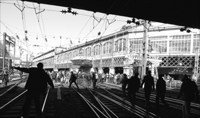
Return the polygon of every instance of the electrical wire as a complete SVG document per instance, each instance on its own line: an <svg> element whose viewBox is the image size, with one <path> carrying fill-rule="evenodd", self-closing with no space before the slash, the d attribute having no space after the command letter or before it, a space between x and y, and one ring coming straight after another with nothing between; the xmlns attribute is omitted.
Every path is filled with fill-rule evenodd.
<svg viewBox="0 0 200 118"><path fill-rule="evenodd" d="M61 12L61 11L53 9L45 9L45 11L57 12ZM86 14L78 13L78 15L85 16L86 16L90 17L91 15ZM27 5L26 5L24 2L25 8L34 9L34 7L31 7ZM3 3L4 4L8 4L13 5L13 3L4 2L0 2L0 4ZM127 21L117 19L117 21L121 22L125 22ZM101 18L99 17L98 17L96 18ZM113 20L111 19L110 19L108 20Z"/></svg>
<svg viewBox="0 0 200 118"><path fill-rule="evenodd" d="M36 8L33 2L33 5L35 13L38 23L41 33L42 36L44 41L45 41L45 38L41 27L39 19L39 15L37 14L41 12L40 11L37 13L36 10ZM40 9L40 5L39 7L39 11ZM38 16L37 17L37 15L38 15Z"/></svg>
<svg viewBox="0 0 200 118"><path fill-rule="evenodd" d="M110 25L111 24L116 21L116 17L119 15L115 15L115 16L112 20L110 24L108 19L106 20L108 24L107 28L105 25L105 29L103 33L101 34L100 38L100 40ZM123 10L130 0L128 0L122 7L119 11L119 13ZM107 10L107 15L110 9L111 11L112 6L113 7L117 0L116 0L108 11Z"/></svg>
<svg viewBox="0 0 200 118"><path fill-rule="evenodd" d="M5 23L0 20L0 21L6 28L7 29L14 35L15 39L18 39L18 41L24 44L25 46L26 44L26 43L20 40L22 39L18 38L17 38L13 31L9 28L7 27ZM16 42L15 45L22 49L27 51L28 52L32 52L30 50L23 48L20 44L19 46ZM8 34L7 35L10 37ZM2 33L1 32L1 34L2 34ZM29 44L29 46L30 46L30 45Z"/></svg>
<svg viewBox="0 0 200 118"><path fill-rule="evenodd" d="M22 6L21 7L19 3L18 0L17 0L17 5L14 3L14 6L17 7L20 11L21 12L21 16L22 16L22 25L23 25L24 35L25 35L25 40L27 40L27 30L26 30L25 10L24 9L26 8L24 7L24 2L22 2ZM18 5L18 6L17 6ZM22 8L21 8L22 7Z"/></svg>
<svg viewBox="0 0 200 118"><path fill-rule="evenodd" d="M5 23L0 20L0 21L6 28L7 29L12 33L15 37L16 38L18 39L14 33L7 27ZM24 42L19 39L19 41L25 45L25 42Z"/></svg>
<svg viewBox="0 0 200 118"><path fill-rule="evenodd" d="M23 7L31 9L35 9L37 8L33 6L33 7L28 6L27 4L23 3ZM50 9L44 9L47 11L57 12L61 12L61 11ZM82 15L91 17L91 15L81 14L79 12L79 15ZM108 11L113 7L117 0L113 3L113 4ZM11 4L13 3L2 2L1 3L7 4ZM117 21L125 22L127 21L118 20ZM105 20L110 20L108 19L104 19L100 18L100 19ZM41 30L42 34L41 34L43 37L44 39L43 33ZM88 35L85 36L87 36L91 33L91 30L88 34ZM97 26L98 25L94 26L93 30L96 26ZM20 6L19 3L18 5ZM17 2L18 2L18 1L17 0ZM25 26L25 25L24 24L24 26ZM41 28L40 27L40 29L41 29ZM38 33L37 32L37 34L38 34Z"/></svg>
<svg viewBox="0 0 200 118"><path fill-rule="evenodd" d="M89 18L82 29L81 30L76 38L77 39L80 35L88 23L92 17L91 15ZM79 40L80 40L80 39L79 38Z"/></svg>
<svg viewBox="0 0 200 118"><path fill-rule="evenodd" d="M93 29L89 31L87 35L83 38L83 40L96 28L100 23L99 21L93 28ZM106 15L103 16L103 17L104 18ZM86 41L87 43L87 38Z"/></svg>

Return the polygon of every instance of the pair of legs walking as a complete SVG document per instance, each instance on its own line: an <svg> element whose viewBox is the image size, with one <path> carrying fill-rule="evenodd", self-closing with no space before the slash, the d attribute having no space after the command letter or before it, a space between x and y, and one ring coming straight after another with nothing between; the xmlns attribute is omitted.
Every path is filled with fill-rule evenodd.
<svg viewBox="0 0 200 118"><path fill-rule="evenodd" d="M132 106L135 106L136 94L136 92L132 91L129 90L128 93L128 95L130 99Z"/></svg>
<svg viewBox="0 0 200 118"><path fill-rule="evenodd" d="M77 85L76 81L70 81L69 84L69 88L70 90L71 86L73 82L76 86L78 90L79 89L78 84Z"/></svg>
<svg viewBox="0 0 200 118"><path fill-rule="evenodd" d="M24 105L23 106L22 113L23 111L23 118L24 118L28 117L28 113L30 105L33 99L34 101L34 102L36 109L37 117L42 117L42 113L40 103L40 99L41 93L38 91L28 90L27 93Z"/></svg>
<svg viewBox="0 0 200 118"><path fill-rule="evenodd" d="M158 109L159 107L159 101L161 98L161 102L165 105L163 106L168 107L168 105L165 100L164 97L166 96L162 93L157 93L156 98L156 104Z"/></svg>

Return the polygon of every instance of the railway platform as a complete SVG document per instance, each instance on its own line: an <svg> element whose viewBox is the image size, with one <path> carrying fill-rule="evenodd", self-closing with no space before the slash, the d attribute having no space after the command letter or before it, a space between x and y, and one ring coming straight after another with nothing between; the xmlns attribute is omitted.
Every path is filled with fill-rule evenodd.
<svg viewBox="0 0 200 118"><path fill-rule="evenodd" d="M93 96L88 90L89 89L93 90L91 86L87 86L87 88L81 85L79 86L80 90L78 90L74 84L69 91L68 84L54 83L56 89L49 89L47 97L43 95L42 100L44 118L92 118L97 117L94 112L95 110L97 114L107 114L105 113L98 113L98 110L94 109L100 109L96 102ZM143 94L137 95L138 96L135 107L131 106L128 98L122 99L121 87L122 86L108 83L99 83L97 89L95 89L94 96L100 99L102 103L106 104L114 113L121 118L134 117L141 117L164 118L175 117L177 118L182 117L181 105L180 100L169 98L177 101L178 102L170 103L170 108L166 108L161 105L160 109L156 109L155 101L153 97L151 99L152 104L150 109L145 108L145 100L146 99L142 98ZM10 105L2 112L2 104L0 101L0 118L15 118L20 117L20 113L22 108L23 102L23 95L22 100L16 101ZM23 90L25 83L19 83L18 88L13 91L8 93L11 97L15 93L20 93L21 90ZM35 108L33 104L31 104L29 118L35 118L36 116ZM200 117L200 113L196 113L199 115L193 115L194 118ZM2 98L0 97L1 101L7 100L6 96ZM103 90L106 89L106 91L110 91L110 94L109 94ZM45 106L43 101L46 101ZM199 104L196 106L200 108ZM195 111L193 108L192 110L194 113ZM97 108L91 106L97 106ZM116 95L111 95L114 93ZM107 115L103 117L108 117ZM10 97L9 100L12 98Z"/></svg>

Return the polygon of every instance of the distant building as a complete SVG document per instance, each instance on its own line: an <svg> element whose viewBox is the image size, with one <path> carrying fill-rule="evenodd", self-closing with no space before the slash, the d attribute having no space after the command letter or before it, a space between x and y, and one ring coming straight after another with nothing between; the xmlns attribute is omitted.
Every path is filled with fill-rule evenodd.
<svg viewBox="0 0 200 118"><path fill-rule="evenodd" d="M140 72L141 70L141 63L143 51L143 30L139 28L131 27L133 28L123 28L126 30L122 30L87 42L70 48L64 51L57 53L53 50L46 52L46 53L36 57L33 60L35 64L39 62L43 62L46 68L60 68L65 69L74 68L72 61L75 58L92 60L92 67L96 69L100 73L110 73L114 74L119 73L125 73L130 75L136 70ZM200 38L199 29L197 29L197 32L191 32L189 33L180 31L181 26L169 26L171 27L150 28L148 34L148 39L149 46L148 50L147 69L152 70L152 75L161 74L171 74L175 75L184 74L193 74L193 70L195 62L195 52L197 48L200 48ZM198 67L200 66L198 63Z"/></svg>

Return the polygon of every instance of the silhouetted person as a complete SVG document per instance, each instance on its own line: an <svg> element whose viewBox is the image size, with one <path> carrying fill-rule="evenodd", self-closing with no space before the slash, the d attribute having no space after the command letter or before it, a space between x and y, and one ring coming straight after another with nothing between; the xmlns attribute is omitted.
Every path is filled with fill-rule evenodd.
<svg viewBox="0 0 200 118"><path fill-rule="evenodd" d="M191 102L195 100L195 98L197 102L198 101L198 97L199 93L198 88L195 82L194 81L190 81L192 80L186 75L183 76L185 77L183 77L180 91L179 96L178 94L177 98L180 98L181 95L184 94L184 99L185 103L183 105L183 117L185 118L189 118L190 116L190 108Z"/></svg>
<svg viewBox="0 0 200 118"><path fill-rule="evenodd" d="M71 84L74 83L77 87L78 90L79 88L76 82L77 77L72 71L71 74L69 81L69 90L71 88Z"/></svg>
<svg viewBox="0 0 200 118"><path fill-rule="evenodd" d="M51 74L52 79L55 83L56 81L57 73L53 70Z"/></svg>
<svg viewBox="0 0 200 118"><path fill-rule="evenodd" d="M143 84L145 84L144 87L145 95L146 103L146 107L149 108L150 106L150 100L149 102L150 98L150 95L153 89L154 90L155 90L154 85L154 79L151 75L151 71L148 71L146 76L144 78L141 85L141 88Z"/></svg>
<svg viewBox="0 0 200 118"><path fill-rule="evenodd" d="M168 107L168 105L165 100L166 85L166 83L162 76L160 74L158 81L157 79L156 88L156 104L158 109L159 107L159 99L161 99L162 103L166 106L164 107Z"/></svg>
<svg viewBox="0 0 200 118"><path fill-rule="evenodd" d="M122 86L123 98L123 100L126 96L126 88L128 80L128 78L126 74L123 74L123 75L120 82Z"/></svg>
<svg viewBox="0 0 200 118"><path fill-rule="evenodd" d="M20 78L21 79L23 79L23 72L21 71L19 72Z"/></svg>
<svg viewBox="0 0 200 118"><path fill-rule="evenodd" d="M27 117L28 113L29 106L31 103L31 102L33 98L36 108L37 116L40 117L42 117L42 113L41 109L40 100L41 94L44 94L46 92L47 88L47 82L54 90L54 86L52 81L50 77L45 71L43 68L43 64L42 63L38 63L37 66L37 68L27 68L13 67L16 69L22 71L26 73L29 73L29 76L26 83L25 88L26 89L27 89L26 97L25 102L23 106L23 117Z"/></svg>
<svg viewBox="0 0 200 118"><path fill-rule="evenodd" d="M132 105L134 106L135 104L136 92L138 92L140 85L140 80L138 76L140 74L136 72L134 76L131 77L128 81L128 95L130 99Z"/></svg>
<svg viewBox="0 0 200 118"><path fill-rule="evenodd" d="M9 76L8 71L4 70L3 76L3 80L4 86L8 86L7 85L9 81Z"/></svg>
<svg viewBox="0 0 200 118"><path fill-rule="evenodd" d="M92 72L91 79L92 79L93 89L96 89L97 77L96 72Z"/></svg>

